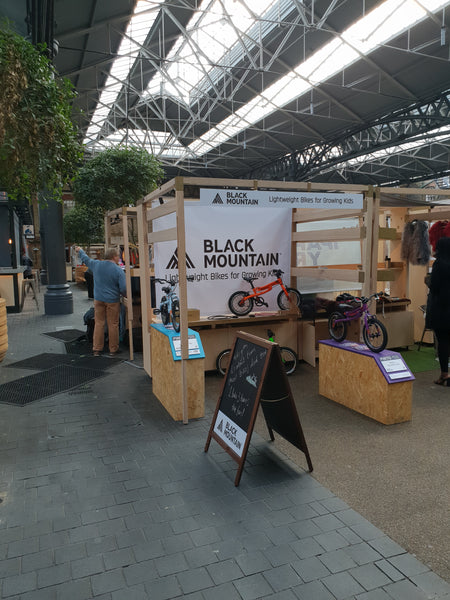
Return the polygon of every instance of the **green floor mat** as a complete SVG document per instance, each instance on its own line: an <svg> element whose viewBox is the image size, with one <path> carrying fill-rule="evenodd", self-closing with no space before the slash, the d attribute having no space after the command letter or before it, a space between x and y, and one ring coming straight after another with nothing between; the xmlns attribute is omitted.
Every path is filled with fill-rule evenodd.
<svg viewBox="0 0 450 600"><path fill-rule="evenodd" d="M412 373L416 373L435 370L439 370L439 364L436 359L435 349L431 345L430 347L422 346L419 351L416 347L414 349L399 351Z"/></svg>

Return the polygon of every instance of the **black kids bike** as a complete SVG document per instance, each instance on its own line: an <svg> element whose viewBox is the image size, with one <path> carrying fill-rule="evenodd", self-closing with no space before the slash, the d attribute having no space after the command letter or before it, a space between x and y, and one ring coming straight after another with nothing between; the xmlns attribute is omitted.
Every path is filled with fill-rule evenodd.
<svg viewBox="0 0 450 600"><path fill-rule="evenodd" d="M292 374L296 369L298 362L297 354L289 347L280 346L281 359L286 373L288 375ZM220 352L216 360L216 368L222 376L226 374L231 356L231 347ZM275 334L268 328L267 333L269 341L274 342Z"/></svg>

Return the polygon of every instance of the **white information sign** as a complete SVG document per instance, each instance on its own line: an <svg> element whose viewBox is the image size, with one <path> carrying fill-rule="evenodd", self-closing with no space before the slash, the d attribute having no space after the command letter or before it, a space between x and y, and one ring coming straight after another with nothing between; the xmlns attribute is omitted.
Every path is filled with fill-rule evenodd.
<svg viewBox="0 0 450 600"><path fill-rule="evenodd" d="M216 435L222 439L228 447L230 447L240 458L242 455L246 438L246 432L226 416L223 412L219 410L217 416L214 428Z"/></svg>
<svg viewBox="0 0 450 600"><path fill-rule="evenodd" d="M381 360L384 370L388 373L399 371L404 371L406 368L406 366L402 359L397 357L383 357L379 360Z"/></svg>
<svg viewBox="0 0 450 600"><path fill-rule="evenodd" d="M412 374L408 371L400 371L402 372L391 373L389 374L389 378L392 380L402 379L405 378L409 378L411 375Z"/></svg>
<svg viewBox="0 0 450 600"><path fill-rule="evenodd" d="M200 206L207 206L235 208L243 207L266 208L282 207L287 208L298 208L349 209L363 209L363 194L351 193L331 193L313 192L281 191L249 190L200 189Z"/></svg>
<svg viewBox="0 0 450 600"><path fill-rule="evenodd" d="M195 335L188 335L188 350L189 356L192 356L200 354L200 350L197 339ZM181 356L181 341L180 336L175 336L172 338L173 346L176 356Z"/></svg>

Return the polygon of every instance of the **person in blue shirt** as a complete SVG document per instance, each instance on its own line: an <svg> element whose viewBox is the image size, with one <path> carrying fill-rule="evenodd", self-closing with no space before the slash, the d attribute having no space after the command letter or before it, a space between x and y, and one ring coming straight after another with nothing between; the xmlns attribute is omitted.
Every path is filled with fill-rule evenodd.
<svg viewBox="0 0 450 600"><path fill-rule="evenodd" d="M118 265L119 261L119 251L113 248L107 250L105 254L105 261L92 259L79 247L75 247L80 259L92 272L95 284L94 289L94 314L95 324L93 338L93 350L94 356L99 356L104 347L104 340L105 320L108 328L109 348L109 355L114 357L119 351L119 327L120 305L120 296L126 296L126 280L124 272Z"/></svg>

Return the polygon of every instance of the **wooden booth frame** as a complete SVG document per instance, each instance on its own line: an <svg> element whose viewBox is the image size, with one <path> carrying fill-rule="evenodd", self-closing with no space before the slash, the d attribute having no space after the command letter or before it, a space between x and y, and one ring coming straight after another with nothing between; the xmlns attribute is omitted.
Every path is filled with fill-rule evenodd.
<svg viewBox="0 0 450 600"><path fill-rule="evenodd" d="M444 190L422 190L414 188L376 188L367 185L333 184L236 179L177 177L147 195L138 203L137 210L140 264L144 369L152 377L150 328L153 318L149 281L151 272L150 268L149 247L163 241L173 241L177 242L180 308L183 405L183 422L187 422L187 373L185 364L188 359L188 315L186 271L186 236L184 214L184 201L198 201L200 188L314 192L363 193L363 209L318 209L298 208L292 209L292 241L290 285L296 287L296 278L308 275L322 280L338 280L361 284L361 293L367 296L379 290L379 282L398 282L398 289L411 289L404 283L408 281L408 266L396 259L389 267L380 262L380 242L387 240L395 242L400 257L401 225L411 218L419 218L418 213L430 218L443 218L450 213L450 209L438 209L422 206L420 213L416 212L417 202L408 203L408 195L432 195L441 196L448 193ZM361 263L323 267L301 267L297 265L297 244L309 241L318 242L340 241L359 241L361 245ZM354 217L359 218L359 226L320 231L302 232L297 231L297 224L325 220L345 218ZM385 227L380 224L380 220L387 209L381 206L383 195L398 196L401 215L395 227ZM176 226L154 233L152 224L154 220L169 214L176 214ZM314 365L317 353L310 356L298 355ZM320 336L320 327L312 335ZM315 330L317 323L308 323Z"/></svg>
<svg viewBox="0 0 450 600"><path fill-rule="evenodd" d="M127 297L121 299L127 310L127 318L129 334L129 354L130 360L134 360L133 329L133 296L131 280L132 276L129 242L129 225L132 220L137 220L137 207L123 207L111 210L104 216L105 242L106 248L124 246L124 256L126 283ZM119 225L120 230L120 235L114 235L111 220L115 221L114 225ZM136 267L133 271L133 276L137 277L140 276L140 269Z"/></svg>
<svg viewBox="0 0 450 600"><path fill-rule="evenodd" d="M140 265L142 314L143 360L145 371L152 377L150 328L153 320L153 310L149 284L151 271L149 247L163 241L176 241L178 250L178 276L179 280L181 355L182 363L181 376L183 380L183 422L187 424L187 377L186 362L188 358L188 316L186 271L186 236L184 214L184 202L198 200L200 188L240 189L309 192L335 192L360 193L364 195L363 209L353 210L344 209L337 211L325 209L310 211L306 209L293 209L293 231L292 243L295 250L297 242L304 241L306 235L295 232L296 223L302 220L300 213L307 210L309 216L305 220L319 220L324 218L324 213L328 214L327 218L357 216L361 218L368 214L372 222L375 218L373 214L373 190L370 186L352 185L333 185L296 182L263 181L240 179L228 179L176 177L143 198L137 205ZM333 233L339 241L360 240L363 246L364 264L358 270L357 265L350 265L348 269L338 269L339 279L367 284L366 274L371 272L371 261L372 228L368 226L337 231ZM153 220L169 214L176 214L176 227L153 232ZM304 274L304 270L296 265L296 251L291 254L291 285L295 285L295 278ZM324 279L336 279L335 269L317 269L317 277ZM324 233L328 242L330 238L329 231ZM316 232L316 241L321 232Z"/></svg>

